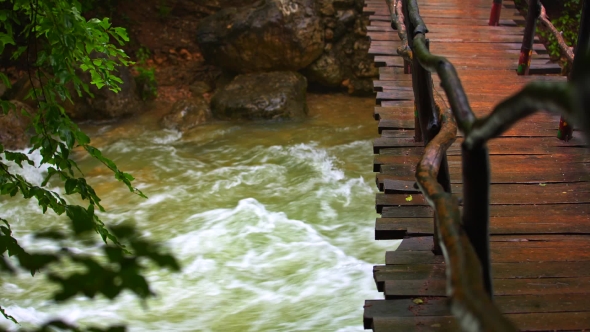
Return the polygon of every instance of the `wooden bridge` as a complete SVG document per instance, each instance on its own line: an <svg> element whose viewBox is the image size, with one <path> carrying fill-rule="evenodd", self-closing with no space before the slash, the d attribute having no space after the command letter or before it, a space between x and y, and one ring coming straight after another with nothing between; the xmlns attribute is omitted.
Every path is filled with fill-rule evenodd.
<svg viewBox="0 0 590 332"><path fill-rule="evenodd" d="M376 182L380 192L376 198L376 211L382 215L376 222L375 234L376 240L403 239L400 247L385 254L385 265L374 266L374 277L377 289L384 293L384 299L366 300L363 326L374 331L537 331L590 330L590 153L579 130L567 142L556 138L560 115L546 112L530 115L507 129L500 125L501 121L513 122L534 109L560 110L551 103L553 87L573 87L577 81L559 75L559 67L551 63L544 47L536 38L532 40L532 58L527 75L517 75L525 27L525 20L510 1L494 1L495 11L502 5L497 26L490 26L492 0L366 0L365 11L370 18L371 53L380 69L380 77L374 84L378 96L374 114L381 137L374 141ZM542 81L529 91L536 90L540 99L536 101L527 94L499 104L529 83ZM443 56L453 65L460 82L458 86L447 64L431 54ZM458 124L460 130L454 143L452 133ZM402 30L408 31L408 48Z"/></svg>

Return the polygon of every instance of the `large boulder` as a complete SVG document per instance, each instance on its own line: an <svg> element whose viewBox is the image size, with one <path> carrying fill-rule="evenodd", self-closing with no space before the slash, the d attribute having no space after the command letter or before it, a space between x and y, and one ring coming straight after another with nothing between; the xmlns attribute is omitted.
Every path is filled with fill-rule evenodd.
<svg viewBox="0 0 590 332"><path fill-rule="evenodd" d="M197 40L203 54L207 60L225 69L239 73L245 73L265 71L297 71L307 66L321 55L324 47L324 32L320 18L315 8L315 0L263 0L253 5L239 8L232 7L224 9L215 14L203 19L199 26L197 34Z"/></svg>
<svg viewBox="0 0 590 332"><path fill-rule="evenodd" d="M121 90L117 93L110 91L106 86L99 90L95 85L91 84L91 77L89 73L78 70L77 73L81 80L89 86L89 91L95 96L92 98L84 92L80 98L70 82L67 86L73 102L65 101L61 103L69 117L75 120L106 120L128 116L138 111L142 105L137 90L137 86L134 78L130 71L127 67L121 66L113 73L117 76L124 82L120 84ZM31 81L38 88L47 83L40 84L38 79L35 78L23 77L15 83L11 89L2 97L5 99L14 99L22 102L32 107L36 107L37 101L33 98L25 98L31 89Z"/></svg>
<svg viewBox="0 0 590 332"><path fill-rule="evenodd" d="M316 82L324 86L333 87L339 87L344 79L344 75L341 63L333 53L325 53L303 71L307 78L312 82Z"/></svg>
<svg viewBox="0 0 590 332"><path fill-rule="evenodd" d="M262 73L238 75L232 82L217 91L210 102L214 117L225 120L250 119L275 119L304 117L307 113L306 94L307 82L304 76L294 72L269 72Z"/></svg>
<svg viewBox="0 0 590 332"><path fill-rule="evenodd" d="M109 90L106 86L99 90L95 85L90 84L91 78L89 73L81 73L80 76L83 82L89 85L90 91L94 96L94 99L84 94L83 97L78 97L75 91L71 92L74 104L67 102L64 106L68 115L73 119L78 120L104 120L124 117L133 114L139 110L141 103L137 90L137 86L134 78L129 69L123 66L119 66L114 74L120 78L123 82L120 86L122 90L117 93Z"/></svg>
<svg viewBox="0 0 590 332"><path fill-rule="evenodd" d="M28 144L31 136L28 130L32 120L27 116L23 115L23 111L28 113L34 116L34 109L27 105L17 100L10 100L15 106L16 110L12 109L6 114L0 111L0 142L5 148L9 150L24 149Z"/></svg>
<svg viewBox="0 0 590 332"><path fill-rule="evenodd" d="M211 112L208 101L201 97L195 97L197 98L178 100L172 107L171 111L160 120L160 126L166 129L175 129L183 132L199 125L205 123L211 119Z"/></svg>

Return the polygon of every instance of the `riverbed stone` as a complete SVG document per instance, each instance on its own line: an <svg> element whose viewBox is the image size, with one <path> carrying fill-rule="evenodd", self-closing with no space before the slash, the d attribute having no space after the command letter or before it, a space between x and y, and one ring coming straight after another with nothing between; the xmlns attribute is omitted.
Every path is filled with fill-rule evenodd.
<svg viewBox="0 0 590 332"><path fill-rule="evenodd" d="M261 73L239 75L229 84L216 92L211 101L211 106L214 117L223 120L245 120L299 118L304 117L307 113L306 95L307 81L305 77L295 72L267 72Z"/></svg>
<svg viewBox="0 0 590 332"><path fill-rule="evenodd" d="M263 0L252 5L239 8L232 7L224 9L202 20L197 31L197 40L203 54L208 61L225 69L240 73L247 73L265 71L297 71L307 66L321 55L324 45L324 30L314 0Z"/></svg>
<svg viewBox="0 0 590 332"><path fill-rule="evenodd" d="M313 63L305 69L304 73L310 82L315 82L328 87L336 87L340 86L343 79L343 70L340 62L333 52L329 53L325 53Z"/></svg>
<svg viewBox="0 0 590 332"><path fill-rule="evenodd" d="M11 100L10 102L14 104L16 109L12 109L6 114L0 113L0 142L4 147L4 148L9 150L24 149L28 144L31 136L27 129L31 124L31 119L27 116L23 115L23 110L32 115L34 114L34 109L31 107L17 100Z"/></svg>
<svg viewBox="0 0 590 332"><path fill-rule="evenodd" d="M66 107L66 111L71 118L77 120L102 120L119 118L131 115L138 111L141 105L141 102L139 97L135 80L129 69L123 66L118 66L114 73L117 76L124 82L120 85L121 91L116 93L110 90L106 86L99 89L94 85L90 84L91 78L88 73L83 73L80 77L90 88L90 92L94 95L94 99L87 96L78 99L76 92L72 93L74 105Z"/></svg>
<svg viewBox="0 0 590 332"><path fill-rule="evenodd" d="M173 104L170 112L161 119L160 124L161 127L167 129L175 129L183 132L209 121L212 117L212 115L209 104L203 97L195 97L190 99L182 99Z"/></svg>

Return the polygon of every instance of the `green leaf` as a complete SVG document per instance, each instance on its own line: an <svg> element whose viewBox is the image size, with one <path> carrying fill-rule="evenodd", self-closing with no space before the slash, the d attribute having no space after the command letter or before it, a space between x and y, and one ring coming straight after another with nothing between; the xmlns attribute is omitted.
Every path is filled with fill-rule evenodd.
<svg viewBox="0 0 590 332"><path fill-rule="evenodd" d="M3 48L6 44L16 45L14 41L12 36L5 33L0 32L0 44Z"/></svg>
<svg viewBox="0 0 590 332"><path fill-rule="evenodd" d="M84 133L80 131L75 132L76 140L77 140L79 145L83 146L89 144L90 142L90 140L88 136Z"/></svg>
<svg viewBox="0 0 590 332"><path fill-rule="evenodd" d="M4 73L0 73L0 79L7 89L10 89L12 86L9 79L8 78Z"/></svg>
<svg viewBox="0 0 590 332"><path fill-rule="evenodd" d="M76 188L78 185L78 179L68 178L65 183L65 190L67 195L69 195L75 193Z"/></svg>
<svg viewBox="0 0 590 332"><path fill-rule="evenodd" d="M28 158L28 156L22 153L16 152L4 151L5 158L10 161L14 162L22 168L22 162L26 162L30 165L33 166L35 165L33 161Z"/></svg>
<svg viewBox="0 0 590 332"><path fill-rule="evenodd" d="M4 317L5 319L10 320L16 324L18 324L18 321L12 316L6 313L4 309L1 306L0 308L0 312Z"/></svg>
<svg viewBox="0 0 590 332"><path fill-rule="evenodd" d="M94 229L93 215L88 211L82 207L77 205L68 205L66 208L66 212L67 216L71 219L73 227L75 234L80 234Z"/></svg>

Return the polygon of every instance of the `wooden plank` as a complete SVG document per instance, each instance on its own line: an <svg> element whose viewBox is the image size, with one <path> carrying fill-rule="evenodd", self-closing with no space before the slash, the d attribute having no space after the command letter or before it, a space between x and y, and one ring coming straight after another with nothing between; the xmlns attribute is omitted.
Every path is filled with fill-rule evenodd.
<svg viewBox="0 0 590 332"><path fill-rule="evenodd" d="M513 321L521 331L564 331L585 330L590 328L590 314L587 312L567 312L559 313L538 313L516 314L507 314L506 317ZM452 316L421 316L417 317L374 317L372 325L374 331L428 331L451 332L460 331L460 327Z"/></svg>
<svg viewBox="0 0 590 332"><path fill-rule="evenodd" d="M490 217L496 217L513 218L531 216L537 215L539 221L561 217L569 221L564 223L565 227L574 225L568 225L570 218L577 216L586 218L590 218L590 205L586 204L563 204L523 205L503 205L499 204L490 206ZM433 215L433 210L428 206L403 206L398 206L384 207L382 213L382 218L431 218ZM569 232L564 233L576 233L573 226Z"/></svg>
<svg viewBox="0 0 590 332"><path fill-rule="evenodd" d="M549 183L544 186L534 185L510 184L491 184L491 205L526 205L533 202L538 205L551 204L585 204L590 203L590 196L589 194L590 182L576 182L572 183ZM390 194L376 193L376 207L377 213L380 213L385 206L424 205L428 205L422 194L414 194L410 196L405 194ZM452 184L453 195L460 199L461 186L457 184Z"/></svg>
<svg viewBox="0 0 590 332"><path fill-rule="evenodd" d="M551 248L510 248L502 247L496 248L492 247L490 250L491 256L491 260L496 263L513 263L536 262L586 262L585 265L590 259L590 252L578 250L577 248L562 248L559 253ZM387 265L402 265L425 264L441 264L445 261L442 255L436 255L429 251L387 251L385 261ZM588 290L590 293L590 283L588 283Z"/></svg>
<svg viewBox="0 0 590 332"><path fill-rule="evenodd" d="M523 235L538 234L590 234L590 218L586 215L576 215L568 217L568 223L560 222L560 215L545 216L539 214L530 216L514 217L490 217L490 235L501 234ZM433 220L431 216L420 218L404 217L376 218L375 235L376 240L384 240L401 239L408 236L418 236L433 235ZM405 212L410 216L410 212L423 212L414 208L414 210ZM538 205L531 205L532 209Z"/></svg>
<svg viewBox="0 0 590 332"><path fill-rule="evenodd" d="M543 313L554 312L586 312L590 311L590 297L580 294L550 294L548 295L539 295L517 296L511 295L495 297L494 301L504 314ZM401 317L430 316L444 316L451 315L448 306L448 302L445 297L424 297L422 304L416 304L410 299L373 300L365 301L365 320L371 320L376 317L396 316Z"/></svg>
<svg viewBox="0 0 590 332"><path fill-rule="evenodd" d="M566 247L572 247L590 249L590 235L580 235L570 234L566 235L560 234L555 235L551 234L535 235L517 235L513 234L507 235L496 235L492 234L490 241L492 247L497 248L511 247L518 248L549 248L558 249ZM404 238L396 251L431 251L433 243L433 236L414 236ZM588 272L590 275L590 266Z"/></svg>
<svg viewBox="0 0 590 332"><path fill-rule="evenodd" d="M494 279L520 279L524 278L529 279L567 278L590 277L590 269L586 266L589 264L581 264L578 262L531 262L509 263L496 263L492 262L492 274ZM379 291L383 291L385 281L390 280L417 280L417 281L429 279L446 280L446 272L444 264L410 264L408 265L390 265L374 266L373 275Z"/></svg>
<svg viewBox="0 0 590 332"><path fill-rule="evenodd" d="M590 278L586 277L581 277L577 278L556 278L534 279L493 279L494 295L499 297L506 295L548 295L571 294L590 294ZM438 279L428 279L424 280L386 280L384 283L384 291L386 298L406 298L426 296L433 296L440 297L446 295L446 280Z"/></svg>
<svg viewBox="0 0 590 332"><path fill-rule="evenodd" d="M580 134L578 131L570 142L561 141L556 138L540 137L523 137L519 138L509 137L501 137L490 140L487 144L490 154L502 154L506 155L511 154L522 155L526 154L530 155L553 154L565 153L564 151L580 154L590 154L590 150L577 148L586 146ZM399 155L399 152L395 149L400 147L421 146L417 144L411 145L412 142L402 139L381 137L374 139L373 143L374 153L378 153L384 155ZM458 138L455 142L447 151L447 155L461 155L461 150L462 138Z"/></svg>

